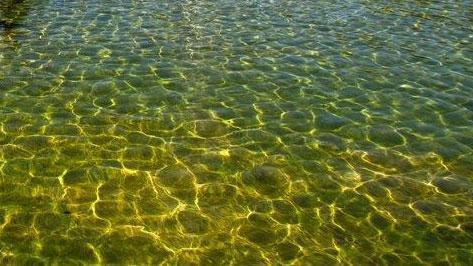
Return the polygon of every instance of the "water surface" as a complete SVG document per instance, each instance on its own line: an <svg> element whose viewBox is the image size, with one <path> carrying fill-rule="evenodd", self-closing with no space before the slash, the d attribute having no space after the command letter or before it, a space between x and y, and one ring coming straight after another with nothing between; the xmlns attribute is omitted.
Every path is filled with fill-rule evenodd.
<svg viewBox="0 0 473 266"><path fill-rule="evenodd" d="M335 1L117 1L107 1L11 0L0 3L0 264L175 264L294 265L373 264L473 264L473 5L471 1L379 1L363 0Z"/></svg>

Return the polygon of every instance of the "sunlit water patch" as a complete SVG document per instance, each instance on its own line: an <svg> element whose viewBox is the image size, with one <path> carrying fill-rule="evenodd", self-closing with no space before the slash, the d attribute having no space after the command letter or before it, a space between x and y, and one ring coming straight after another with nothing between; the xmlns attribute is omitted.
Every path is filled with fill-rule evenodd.
<svg viewBox="0 0 473 266"><path fill-rule="evenodd" d="M174 264L295 265L473 263L473 6L471 1L277 1L109 1L6 0L0 6L0 264Z"/></svg>

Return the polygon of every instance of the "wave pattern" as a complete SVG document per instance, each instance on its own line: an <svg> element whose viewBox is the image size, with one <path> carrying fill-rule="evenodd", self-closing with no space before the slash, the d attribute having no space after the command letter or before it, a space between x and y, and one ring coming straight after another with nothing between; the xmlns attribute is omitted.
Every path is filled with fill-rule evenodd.
<svg viewBox="0 0 473 266"><path fill-rule="evenodd" d="M0 263L5 264L91 264L225 264L248 265L268 264L325 265L338 264L473 263L473 51L472 2L468 1L314 1L56 1L27 0L16 4L0 5L0 140Z"/></svg>

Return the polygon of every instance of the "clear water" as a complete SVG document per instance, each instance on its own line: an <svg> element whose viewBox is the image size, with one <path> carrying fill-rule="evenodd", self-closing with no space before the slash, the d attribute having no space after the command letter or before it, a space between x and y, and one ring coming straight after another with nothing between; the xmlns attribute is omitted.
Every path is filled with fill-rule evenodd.
<svg viewBox="0 0 473 266"><path fill-rule="evenodd" d="M280 264L314 265L349 264L473 264L473 3L469 0L447 1L380 1L362 0L334 1L159 1L25 0L19 3L7 0L0 4L0 264L179 264L233 264L237 265Z"/></svg>

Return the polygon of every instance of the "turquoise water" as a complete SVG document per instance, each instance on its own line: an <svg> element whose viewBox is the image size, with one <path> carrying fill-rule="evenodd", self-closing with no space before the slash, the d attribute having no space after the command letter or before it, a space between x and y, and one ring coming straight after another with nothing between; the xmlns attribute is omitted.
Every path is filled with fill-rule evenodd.
<svg viewBox="0 0 473 266"><path fill-rule="evenodd" d="M473 3L469 1L263 1L110 1L7 0L0 3L0 264L131 264L224 265L443 264L473 264Z"/></svg>

